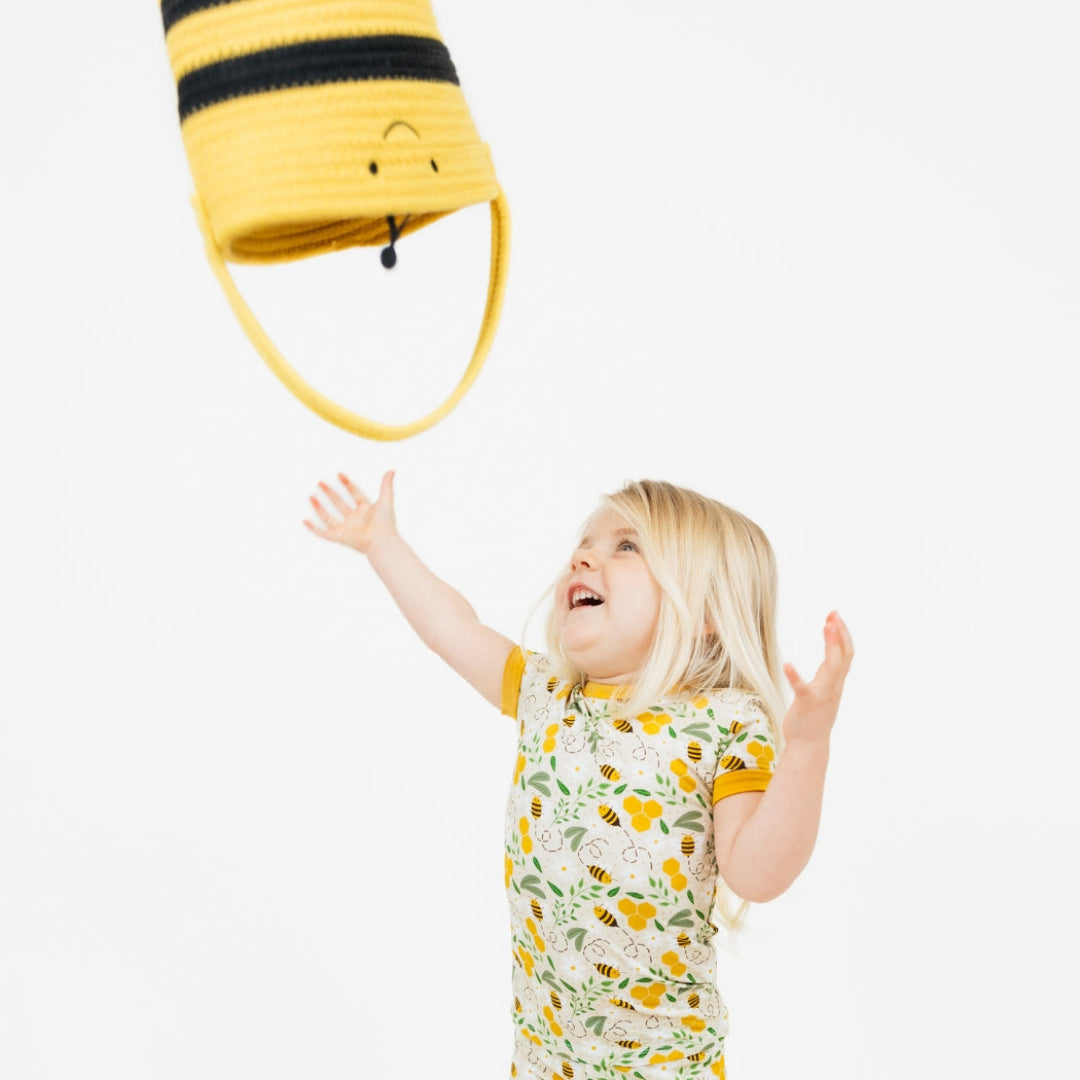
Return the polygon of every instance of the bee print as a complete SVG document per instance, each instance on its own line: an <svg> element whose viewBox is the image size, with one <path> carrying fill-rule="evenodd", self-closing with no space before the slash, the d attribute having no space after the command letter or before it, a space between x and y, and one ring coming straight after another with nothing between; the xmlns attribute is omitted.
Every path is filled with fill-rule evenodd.
<svg viewBox="0 0 1080 1080"><path fill-rule="evenodd" d="M699 1062L704 1060L706 1056L706 1051L700 1051L687 1057L686 1060L689 1062Z"/></svg>
<svg viewBox="0 0 1080 1080"><path fill-rule="evenodd" d="M546 689L549 694L553 693L559 681L556 676L552 676L547 680Z"/></svg>
<svg viewBox="0 0 1080 1080"><path fill-rule="evenodd" d="M639 1049L641 1044L638 1041L632 1040L616 1040L616 1044L627 1049Z"/></svg>
<svg viewBox="0 0 1080 1080"><path fill-rule="evenodd" d="M737 720L732 723L728 733L733 736L737 734L747 726L742 722Z"/></svg>
<svg viewBox="0 0 1080 1080"><path fill-rule="evenodd" d="M618 927L618 923L614 916L604 908L600 906L595 906L594 911L596 918L609 927Z"/></svg>
<svg viewBox="0 0 1080 1080"><path fill-rule="evenodd" d="M594 965L601 975L607 978L616 979L621 976L620 970L607 964L596 963Z"/></svg>
<svg viewBox="0 0 1080 1080"><path fill-rule="evenodd" d="M681 851L685 856L689 856L693 854L695 849L695 840L692 834L687 833L683 838L680 845Z"/></svg>
<svg viewBox="0 0 1080 1080"><path fill-rule="evenodd" d="M537 899L533 898L530 903L531 910L536 919L542 921L543 915L542 907Z"/></svg>
<svg viewBox="0 0 1080 1080"><path fill-rule="evenodd" d="M746 764L741 758L736 755L726 755L720 759L720 766L722 770L729 771L735 771L746 768Z"/></svg>
<svg viewBox="0 0 1080 1080"><path fill-rule="evenodd" d="M620 820L617 814L609 807L601 803L598 807L598 812L605 822L616 827L620 825Z"/></svg>
<svg viewBox="0 0 1080 1080"><path fill-rule="evenodd" d="M685 932L680 932L677 937L677 941L681 948L686 948L691 944L691 940Z"/></svg>
<svg viewBox="0 0 1080 1080"><path fill-rule="evenodd" d="M618 1007L627 1009L631 1011L637 1011L634 1005L631 1003L619 998L610 998L610 1003Z"/></svg>
<svg viewBox="0 0 1080 1080"><path fill-rule="evenodd" d="M542 810L542 805L540 797L538 795L533 797L530 810L531 814L534 819L538 819L540 817Z"/></svg>
<svg viewBox="0 0 1080 1080"><path fill-rule="evenodd" d="M625 733L629 733L633 731L633 727L630 722L623 718L618 718L612 721L614 727L619 731Z"/></svg>
<svg viewBox="0 0 1080 1080"><path fill-rule="evenodd" d="M600 766L600 773L608 780L612 782L617 782L620 778L620 773L613 766L606 764Z"/></svg>
<svg viewBox="0 0 1080 1080"><path fill-rule="evenodd" d="M691 741L687 746L687 757L692 761L697 762L701 760L702 754L702 749L699 743L695 741Z"/></svg>
<svg viewBox="0 0 1080 1080"><path fill-rule="evenodd" d="M590 875L603 884L610 884L611 880L610 874L604 869L597 866L589 865L587 868Z"/></svg>
<svg viewBox="0 0 1080 1080"><path fill-rule="evenodd" d="M554 991L549 991L552 1005L556 1010L562 1010L562 1002L560 996Z"/></svg>
<svg viewBox="0 0 1080 1080"><path fill-rule="evenodd" d="M695 992L689 995L687 1000L691 1008L698 1008L700 1004L700 996Z"/></svg>
<svg viewBox="0 0 1080 1080"><path fill-rule="evenodd" d="M566 1080L573 1080L574 1076L574 1072L572 1066L569 1062L563 1062L561 1069L562 1077ZM559 1079L556 1075L556 1080L560 1080Z"/></svg>
<svg viewBox="0 0 1080 1080"><path fill-rule="evenodd" d="M576 716L569 714L564 717L562 722L565 726L569 728L573 728L576 720Z"/></svg>

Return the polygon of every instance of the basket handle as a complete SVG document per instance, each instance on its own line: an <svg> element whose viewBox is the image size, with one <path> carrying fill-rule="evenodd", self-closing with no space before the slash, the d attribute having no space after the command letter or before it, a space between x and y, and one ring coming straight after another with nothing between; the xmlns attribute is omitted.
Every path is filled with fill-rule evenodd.
<svg viewBox="0 0 1080 1080"><path fill-rule="evenodd" d="M283 357L254 315L236 286L213 235L208 216L197 193L192 200L204 239L208 259L237 319L256 349L273 372L292 394L310 409L329 422L349 432L371 440L394 441L409 437L427 429L443 418L458 404L477 376L489 352L499 320L504 295L508 260L510 225L508 205L501 189L491 204L491 265L484 317L473 355L460 381L443 403L421 418L405 424L384 424L349 411L310 386Z"/></svg>

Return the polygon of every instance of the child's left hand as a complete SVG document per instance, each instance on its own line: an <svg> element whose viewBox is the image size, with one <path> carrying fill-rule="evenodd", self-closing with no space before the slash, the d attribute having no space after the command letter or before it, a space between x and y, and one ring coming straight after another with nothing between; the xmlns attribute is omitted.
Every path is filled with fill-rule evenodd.
<svg viewBox="0 0 1080 1080"><path fill-rule="evenodd" d="M813 742L827 744L839 707L843 687L854 653L852 638L845 624L835 611L828 616L824 630L825 644L825 659L810 683L804 683L791 664L784 664L784 672L795 693L795 698L788 710L783 722L784 742Z"/></svg>

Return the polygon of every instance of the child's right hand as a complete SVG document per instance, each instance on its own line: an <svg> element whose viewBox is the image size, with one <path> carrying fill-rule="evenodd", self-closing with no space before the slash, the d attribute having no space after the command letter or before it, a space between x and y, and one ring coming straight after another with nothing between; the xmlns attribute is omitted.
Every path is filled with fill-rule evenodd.
<svg viewBox="0 0 1080 1080"><path fill-rule="evenodd" d="M337 477L355 504L351 505L323 481L318 486L341 516L337 517L328 512L314 495L308 498L321 522L321 527L305 519L303 524L314 534L328 540L340 543L366 554L377 541L396 532L393 508L393 474L391 470L383 476L378 500L372 504L344 473L339 473Z"/></svg>

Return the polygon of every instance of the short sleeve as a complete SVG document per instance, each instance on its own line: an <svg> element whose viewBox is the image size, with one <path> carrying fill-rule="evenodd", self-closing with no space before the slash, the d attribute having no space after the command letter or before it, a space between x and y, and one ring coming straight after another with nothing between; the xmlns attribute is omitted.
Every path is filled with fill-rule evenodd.
<svg viewBox="0 0 1080 1080"><path fill-rule="evenodd" d="M765 713L757 699L744 695L739 702L732 702L727 710L728 740L720 757L713 786L713 804L732 794L765 790L772 778L776 763L775 742Z"/></svg>
<svg viewBox="0 0 1080 1080"><path fill-rule="evenodd" d="M521 685L525 669L525 656L520 646L515 646L508 656L504 670L503 677L501 699L501 710L502 714L517 719L518 703Z"/></svg>

